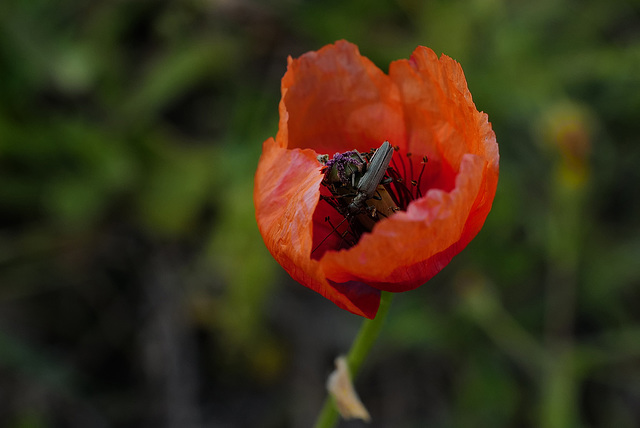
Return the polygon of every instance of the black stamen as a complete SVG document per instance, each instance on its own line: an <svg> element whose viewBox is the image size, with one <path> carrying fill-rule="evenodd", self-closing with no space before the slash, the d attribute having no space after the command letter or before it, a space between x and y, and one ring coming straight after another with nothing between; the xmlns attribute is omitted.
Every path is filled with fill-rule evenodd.
<svg viewBox="0 0 640 428"><path fill-rule="evenodd" d="M422 166L418 179L417 193L418 197L422 197L421 187L421 182L422 178L428 159L426 155L422 157Z"/></svg>
<svg viewBox="0 0 640 428"><path fill-rule="evenodd" d="M392 168L397 171L398 169L397 165L395 161L395 157L392 157L391 164L392 162Z"/></svg>
<svg viewBox="0 0 640 428"><path fill-rule="evenodd" d="M397 199L396 200L398 204L402 209L406 209L409 203L413 198L408 188L403 184L403 180L400 176L397 170L393 169L389 169L389 174L393 181L394 186L396 190Z"/></svg>
<svg viewBox="0 0 640 428"><path fill-rule="evenodd" d="M414 175L413 170L413 163L411 159L411 154L409 151L406 155L408 160L410 172L410 176L407 178L410 178L412 185L414 181L413 179ZM413 195L413 193L411 194ZM413 196L412 197L413 200Z"/></svg>
<svg viewBox="0 0 640 428"><path fill-rule="evenodd" d="M384 186L387 191L391 196L394 201L399 205L401 204L399 195L397 193L395 186L390 186L393 182L393 178L390 177L390 182L384 184Z"/></svg>
<svg viewBox="0 0 640 428"><path fill-rule="evenodd" d="M403 193L403 208L406 209L406 208L413 199L413 196L407 186L400 182L399 184L399 188Z"/></svg>
<svg viewBox="0 0 640 428"><path fill-rule="evenodd" d="M403 170L402 176L405 177L406 177L406 169L404 161L402 157L403 156L400 156L400 160L402 167L402 172ZM395 146L394 149L397 152L399 152L400 149L399 146Z"/></svg>

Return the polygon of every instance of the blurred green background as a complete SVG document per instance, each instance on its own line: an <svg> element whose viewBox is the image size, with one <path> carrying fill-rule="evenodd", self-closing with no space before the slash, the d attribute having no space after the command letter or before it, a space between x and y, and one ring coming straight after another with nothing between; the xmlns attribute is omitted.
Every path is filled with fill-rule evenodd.
<svg viewBox="0 0 640 428"><path fill-rule="evenodd" d="M358 44L362 53L386 71L390 61L408 57L417 45L426 45L461 62L478 109L488 113L501 147L501 176L493 210L477 239L425 287L396 296L382 335L355 385L373 417L372 427L640 427L640 32L640 4L635 0L446 1L284 0L83 1L2 0L0 8L0 426L12 428L67 427L310 427L324 397L324 383L336 355L346 351L362 320L292 281L268 254L255 225L252 200L253 176L264 139L276 135L279 87L288 55L296 56L342 38ZM362 422L342 422L342 427L362 427Z"/></svg>

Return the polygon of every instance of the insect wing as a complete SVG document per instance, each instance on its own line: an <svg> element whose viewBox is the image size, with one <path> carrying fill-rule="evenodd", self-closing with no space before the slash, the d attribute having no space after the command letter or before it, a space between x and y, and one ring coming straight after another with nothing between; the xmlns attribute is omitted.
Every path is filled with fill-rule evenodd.
<svg viewBox="0 0 640 428"><path fill-rule="evenodd" d="M388 141L385 141L377 151L373 155L369 163L367 171L360 180L358 184L358 191L370 197L372 196L383 178L393 155L393 149Z"/></svg>

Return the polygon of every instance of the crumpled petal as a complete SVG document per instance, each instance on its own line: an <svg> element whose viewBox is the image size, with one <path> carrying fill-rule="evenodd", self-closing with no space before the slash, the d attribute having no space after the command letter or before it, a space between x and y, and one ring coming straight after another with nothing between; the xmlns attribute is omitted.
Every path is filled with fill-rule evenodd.
<svg viewBox="0 0 640 428"><path fill-rule="evenodd" d="M282 81L282 98L280 104L280 123L276 140L285 142L288 148L311 148L320 154L332 154L354 149L366 151L373 147L379 147L382 142L381 138L403 144L406 139L402 103L398 87L378 68L368 59L360 55L356 46L340 40L334 45L328 45L316 52L310 52L295 60L289 59L288 69Z"/></svg>
<svg viewBox="0 0 640 428"><path fill-rule="evenodd" d="M418 46L410 59L392 62L388 76L359 54L356 46L344 41L340 41L294 60L289 59L288 69L282 81L279 130L275 140L265 141L255 180L254 199L258 224L267 246L276 259L295 280L327 297L339 306L357 314L373 318L379 305L379 290L398 292L416 288L435 275L474 238L481 228L491 207L497 186L499 157L497 143L486 114L478 112L472 100L460 64L443 55L439 58L428 48ZM366 151L386 140L401 149L393 158L408 152L429 158L421 184L425 186L423 196L412 201L406 209L377 223L371 233L365 233L356 245L347 249L312 253L314 246L329 236L323 247L338 249L340 239L324 221L325 216L336 214L326 203L319 203L321 175L317 154L332 154L353 149Z"/></svg>
<svg viewBox="0 0 640 428"><path fill-rule="evenodd" d="M288 150L272 138L264 143L259 167L256 173L254 184L254 199L259 227L267 247L273 256L294 279L331 300L339 306L361 316L374 317L379 305L380 291L364 284L341 285L333 286L326 278L318 262L310 258L312 241L313 215L319 199L319 188L322 177L315 153L311 150Z"/></svg>

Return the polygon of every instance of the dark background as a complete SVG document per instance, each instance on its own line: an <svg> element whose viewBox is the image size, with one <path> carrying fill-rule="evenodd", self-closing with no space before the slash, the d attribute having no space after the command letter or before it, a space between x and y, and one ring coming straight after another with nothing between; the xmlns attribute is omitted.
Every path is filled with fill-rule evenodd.
<svg viewBox="0 0 640 428"><path fill-rule="evenodd" d="M273 0L93 1L3 0L0 4L0 426L13 428L68 427L310 427L324 399L324 382L336 355L346 351L362 320L292 281L270 257L255 226L252 198L253 176L263 141L276 133L280 84L288 55L297 56L343 37L359 45L360 51L386 71L391 60L407 58L420 43L461 62L478 109L489 113L501 150L500 181L492 212L478 237L425 287L396 296L386 326L355 385L373 417L372 427L636 427L640 425L640 140L640 4L636 1L611 0L467 1ZM365 424L351 421L340 426L361 428Z"/></svg>

